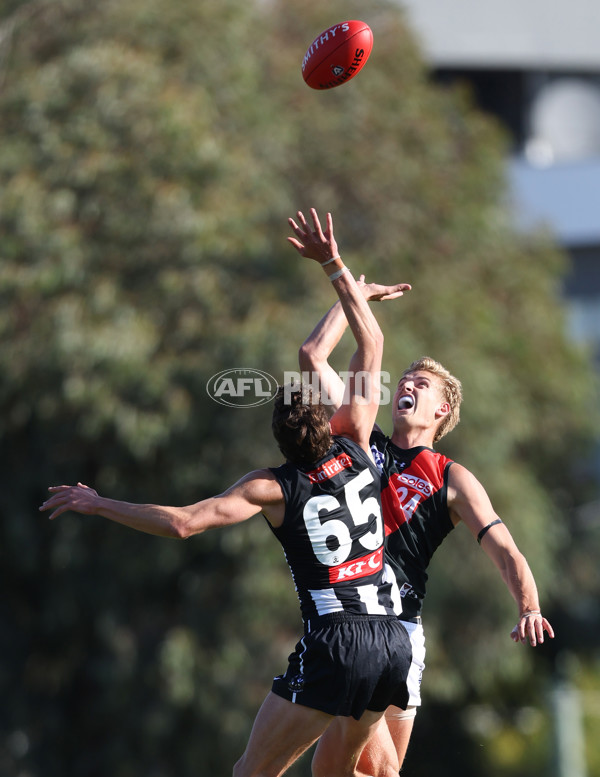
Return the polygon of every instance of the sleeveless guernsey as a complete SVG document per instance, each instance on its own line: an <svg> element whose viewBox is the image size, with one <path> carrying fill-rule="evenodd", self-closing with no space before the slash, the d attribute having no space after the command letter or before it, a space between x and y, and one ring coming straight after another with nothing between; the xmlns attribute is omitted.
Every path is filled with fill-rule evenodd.
<svg viewBox="0 0 600 777"><path fill-rule="evenodd" d="M334 444L326 456L309 468L304 469L290 463L271 470L282 487L286 503L284 520L281 527L270 527L282 546L294 580L304 622L314 618L335 613L351 615L398 615L399 597L394 583L385 581L383 557L384 533L380 502L380 474L370 457L359 445L344 437L334 437Z"/></svg>
<svg viewBox="0 0 600 777"><path fill-rule="evenodd" d="M371 436L371 449L378 467L382 473L382 501L386 538L386 561L393 569L402 596L402 620L414 620L420 615L428 577L426 570L436 549L453 528L447 504L448 471L453 461L427 447L421 447L405 450L396 446L380 430L374 430Z"/></svg>

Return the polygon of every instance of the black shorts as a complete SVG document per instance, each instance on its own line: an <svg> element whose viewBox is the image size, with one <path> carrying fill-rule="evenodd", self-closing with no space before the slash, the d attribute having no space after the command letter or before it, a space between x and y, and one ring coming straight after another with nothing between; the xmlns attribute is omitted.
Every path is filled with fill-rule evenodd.
<svg viewBox="0 0 600 777"><path fill-rule="evenodd" d="M292 702L338 716L351 716L358 720L365 710L382 711L392 704L405 710L408 702L407 678L412 656L409 636L401 621L390 616L366 616L335 613L311 621L311 630L299 641L290 657L287 672L275 678L272 687L274 693Z"/></svg>

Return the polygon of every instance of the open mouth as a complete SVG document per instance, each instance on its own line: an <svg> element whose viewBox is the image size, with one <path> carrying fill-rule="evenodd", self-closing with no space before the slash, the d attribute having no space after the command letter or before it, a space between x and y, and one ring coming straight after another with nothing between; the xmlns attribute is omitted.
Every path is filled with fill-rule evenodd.
<svg viewBox="0 0 600 777"><path fill-rule="evenodd" d="M414 397L411 395L404 395L399 398L398 403L398 409L401 410L410 409L414 407Z"/></svg>

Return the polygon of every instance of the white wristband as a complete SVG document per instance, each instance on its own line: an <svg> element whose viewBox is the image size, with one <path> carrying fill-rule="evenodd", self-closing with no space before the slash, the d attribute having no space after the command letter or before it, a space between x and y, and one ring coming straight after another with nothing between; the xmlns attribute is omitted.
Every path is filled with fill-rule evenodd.
<svg viewBox="0 0 600 777"><path fill-rule="evenodd" d="M345 266L344 267L337 271L332 274L332 275L328 276L330 281L332 282L340 277L346 272L350 269Z"/></svg>
<svg viewBox="0 0 600 777"><path fill-rule="evenodd" d="M341 258L339 254L337 254L328 260L320 264L323 267L335 261L336 260Z"/></svg>

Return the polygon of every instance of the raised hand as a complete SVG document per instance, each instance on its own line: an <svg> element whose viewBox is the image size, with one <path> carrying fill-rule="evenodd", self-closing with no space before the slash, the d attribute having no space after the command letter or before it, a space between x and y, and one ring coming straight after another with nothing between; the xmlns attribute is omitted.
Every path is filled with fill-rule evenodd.
<svg viewBox="0 0 600 777"><path fill-rule="evenodd" d="M298 223L291 217L287 221L297 237L288 237L288 240L302 256L312 259L322 264L339 257L337 244L333 232L332 214L327 212L327 222L326 231L322 229L316 209L311 208L310 212L314 228L310 228L303 213L299 210L297 214Z"/></svg>

